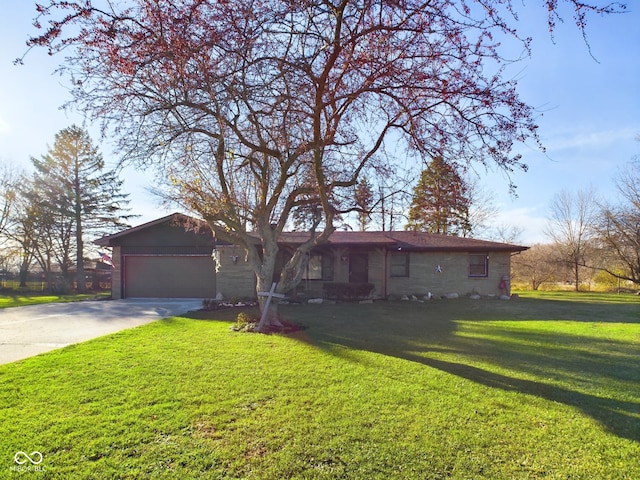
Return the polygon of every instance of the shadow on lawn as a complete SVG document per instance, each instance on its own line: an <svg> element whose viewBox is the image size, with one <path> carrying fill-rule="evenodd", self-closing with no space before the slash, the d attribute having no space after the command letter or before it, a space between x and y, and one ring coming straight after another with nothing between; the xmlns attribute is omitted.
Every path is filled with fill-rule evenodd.
<svg viewBox="0 0 640 480"><path fill-rule="evenodd" d="M378 353L419 363L492 388L532 395L578 408L619 437L640 442L640 353L637 343L626 342L585 335L576 335L559 331L511 328L484 321L517 320L557 320L559 315L532 308L538 301L475 303L464 301L456 302L441 302L428 306L403 303L385 303L370 305L339 305L300 310L286 309L286 316L310 328L297 338L338 354L338 346ZM573 321L592 321L582 317L574 305ZM505 374L505 370L514 372L516 376ZM488 368L483 365L495 365L495 370ZM593 306L588 309L594 314Z"/></svg>

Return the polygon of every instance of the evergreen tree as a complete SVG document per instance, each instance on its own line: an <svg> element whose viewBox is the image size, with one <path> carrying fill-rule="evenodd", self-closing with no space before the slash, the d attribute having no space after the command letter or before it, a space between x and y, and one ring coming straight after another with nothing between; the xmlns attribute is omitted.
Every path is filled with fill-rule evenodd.
<svg viewBox="0 0 640 480"><path fill-rule="evenodd" d="M469 216L470 199L468 186L453 166L440 157L435 157L422 172L418 183L414 189L414 193L409 212L409 222L405 228L411 230L460 236L467 236L471 231Z"/></svg>
<svg viewBox="0 0 640 480"><path fill-rule="evenodd" d="M358 223L361 231L365 231L367 226L371 221L371 212L374 196L372 186L366 176L361 178L361 179L355 187L354 201L357 207L358 217Z"/></svg>
<svg viewBox="0 0 640 480"><path fill-rule="evenodd" d="M85 237L92 234L96 236L127 226L125 221L132 216L125 214L129 194L120 193L123 181L119 179L116 170L105 171L104 159L85 130L74 125L56 133L54 147L39 159L31 158L35 169L32 195L40 199L38 210L50 212L50 219L54 224L51 229L55 247L57 261L65 277L71 264L72 246L75 250L75 256L77 289L81 292L85 290L84 257Z"/></svg>

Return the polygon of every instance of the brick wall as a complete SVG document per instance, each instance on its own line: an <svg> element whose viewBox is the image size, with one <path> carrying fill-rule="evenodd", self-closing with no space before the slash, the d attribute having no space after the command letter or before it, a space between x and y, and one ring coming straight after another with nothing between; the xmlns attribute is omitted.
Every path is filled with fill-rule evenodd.
<svg viewBox="0 0 640 480"><path fill-rule="evenodd" d="M385 286L385 275L388 270L385 266L385 250L381 249L377 249L369 253L369 283L374 284L375 288L374 293L374 297L381 297L385 296L384 290Z"/></svg>
<svg viewBox="0 0 640 480"><path fill-rule="evenodd" d="M510 252L488 252L488 277L469 277L469 254L465 252L455 253L441 253L410 252L409 277L390 277L390 259L383 249L376 249L368 252L369 274L369 282L375 285L375 297L382 297L391 294L396 295L413 294L421 296L431 292L435 297L455 292L462 296L474 292L483 295L497 295L501 293L499 286L501 279L510 275ZM254 272L245 260L245 253L241 248L233 246L218 246L219 267L216 281L218 288L225 298L244 297L255 298L256 294ZM348 262L341 258L348 252L341 250L334 252L334 282L348 282ZM303 280L300 286L300 290L321 295L323 282L318 280L307 282ZM235 264L232 257L237 257Z"/></svg>
<svg viewBox="0 0 640 480"><path fill-rule="evenodd" d="M219 263L216 280L217 290L223 295L225 299L230 299L234 297L241 298L256 298L255 276L254 272L249 263L245 261L246 255L242 248L235 246L218 246L216 250Z"/></svg>
<svg viewBox="0 0 640 480"><path fill-rule="evenodd" d="M453 292L463 295L473 292L483 295L500 294L499 284L503 276L510 276L510 252L488 252L488 277L469 277L469 253L434 253L412 252L410 256L409 277L390 277L387 284L387 293L398 295L409 294L424 295L430 291L435 297Z"/></svg>

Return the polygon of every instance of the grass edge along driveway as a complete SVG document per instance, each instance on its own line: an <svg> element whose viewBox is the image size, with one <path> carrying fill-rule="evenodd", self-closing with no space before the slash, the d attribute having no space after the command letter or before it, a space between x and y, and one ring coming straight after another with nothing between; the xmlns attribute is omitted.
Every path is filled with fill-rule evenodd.
<svg viewBox="0 0 640 480"><path fill-rule="evenodd" d="M0 368L0 425L0 473L17 475L16 452L40 452L44 458L29 478L324 478L401 479L476 478L499 479L530 478L640 478L640 302L580 301L570 294L566 301L522 298L515 301L437 301L426 304L401 302L366 305L325 305L282 308L283 316L307 328L291 336L244 334L228 330L236 312L222 312L214 320L174 317Z"/></svg>
<svg viewBox="0 0 640 480"><path fill-rule="evenodd" d="M60 295L38 294L33 294L13 293L9 295L5 294L0 295L0 308L6 308L49 303L72 302L88 300L93 300L108 299L111 295L108 293L101 293Z"/></svg>

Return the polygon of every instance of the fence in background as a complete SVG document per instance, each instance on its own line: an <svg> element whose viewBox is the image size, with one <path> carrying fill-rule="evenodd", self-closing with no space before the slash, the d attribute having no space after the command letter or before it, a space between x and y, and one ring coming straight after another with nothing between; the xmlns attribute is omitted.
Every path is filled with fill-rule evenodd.
<svg viewBox="0 0 640 480"><path fill-rule="evenodd" d="M75 290L75 281L70 281L60 274L54 274L52 281L52 288L48 289L48 284L44 275L40 273L32 273L28 275L25 286L20 286L20 280L18 274L0 271L0 294L23 293L41 293L45 292L56 293L69 293ZM111 272L100 270L88 270L85 277L86 281L86 287L88 291L108 291L111 287Z"/></svg>

